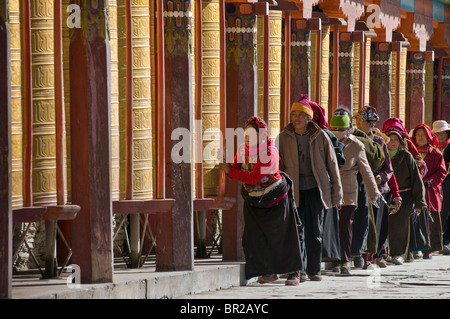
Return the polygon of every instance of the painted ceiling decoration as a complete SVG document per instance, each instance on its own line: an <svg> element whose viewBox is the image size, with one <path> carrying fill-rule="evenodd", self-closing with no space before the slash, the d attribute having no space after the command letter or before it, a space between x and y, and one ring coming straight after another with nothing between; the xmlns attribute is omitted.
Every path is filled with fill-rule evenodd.
<svg viewBox="0 0 450 319"><path fill-rule="evenodd" d="M416 37L419 41L419 51L426 51L427 41L429 41L433 33L433 23L432 12L427 12L427 7L424 2L429 0L416 0L416 9L414 15L413 31L414 31Z"/></svg>
<svg viewBox="0 0 450 319"><path fill-rule="evenodd" d="M347 31L352 33L355 29L356 20L358 20L364 13L365 8L364 5L364 0L340 0L340 9L341 7L343 13L347 18Z"/></svg>
<svg viewBox="0 0 450 319"><path fill-rule="evenodd" d="M450 45L450 22L446 22L448 23L445 23L444 30L445 30L444 37L445 40L449 47Z"/></svg>
<svg viewBox="0 0 450 319"><path fill-rule="evenodd" d="M302 0L303 4L303 17L304 19L308 19L312 18L312 12L313 6L317 5L318 4L320 0Z"/></svg>
<svg viewBox="0 0 450 319"><path fill-rule="evenodd" d="M385 42L392 42L392 32L397 29L400 25L401 19L401 7L400 0L381 0L380 3L380 21L386 31L386 37Z"/></svg>

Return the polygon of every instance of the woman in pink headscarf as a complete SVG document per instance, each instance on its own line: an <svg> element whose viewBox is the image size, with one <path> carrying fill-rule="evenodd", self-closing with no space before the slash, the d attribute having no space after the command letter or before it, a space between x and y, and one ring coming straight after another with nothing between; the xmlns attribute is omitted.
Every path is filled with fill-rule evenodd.
<svg viewBox="0 0 450 319"><path fill-rule="evenodd" d="M438 139L429 126L425 124L419 124L414 128L411 140L415 144L420 155L426 165L426 171L423 177L423 180L426 192L426 199L430 216L429 221L430 243L431 247L424 252L423 259L431 259L432 252L442 250L442 229L440 213L441 207L441 185L447 174L447 172L442 154L436 147L438 144Z"/></svg>
<svg viewBox="0 0 450 319"><path fill-rule="evenodd" d="M245 272L246 280L259 275L259 283L266 283L278 279L277 274L289 273L285 285L298 285L300 281L300 272L303 267L302 255L298 231L300 221L294 199L292 180L283 172L279 170L279 153L273 142L268 136L268 129L266 123L261 119L255 116L247 120L244 125L245 142L239 145L232 164L226 163L220 163L219 168L224 170L229 178L242 182L241 194L244 200L243 210L244 222L243 246L246 260Z"/></svg>
<svg viewBox="0 0 450 319"><path fill-rule="evenodd" d="M403 124L402 120L398 118L387 118L383 123L382 131L384 132L389 129L390 130L394 130L398 132L404 140L406 144L405 149L410 152L415 160L421 174L423 176L426 169L426 166L421 157L416 147L412 141L406 129Z"/></svg>

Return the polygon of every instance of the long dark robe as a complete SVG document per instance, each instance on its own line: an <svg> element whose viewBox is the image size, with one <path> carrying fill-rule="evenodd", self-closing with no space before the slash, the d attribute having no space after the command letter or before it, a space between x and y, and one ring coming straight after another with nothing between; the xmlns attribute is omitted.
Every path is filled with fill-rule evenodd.
<svg viewBox="0 0 450 319"><path fill-rule="evenodd" d="M411 223L410 225L411 227L410 245L412 251L420 251L425 250L431 247L430 238L428 210L423 208L419 215L411 214Z"/></svg>
<svg viewBox="0 0 450 319"><path fill-rule="evenodd" d="M293 189L293 182L284 172L280 172L282 176L282 183L265 195L258 197L250 197L244 188L241 189L241 193L244 199L244 220L245 222L243 240L243 246L246 260L245 271L246 280L261 275L290 273L303 270L302 254L299 237L298 228L300 221L295 203ZM283 196L286 195L274 205L274 200Z"/></svg>
<svg viewBox="0 0 450 319"><path fill-rule="evenodd" d="M381 195L384 197L384 201L380 199L378 200L379 206L377 209L377 215L375 220L376 224L377 238L378 242L378 246L377 250L376 257L380 257L384 254L388 255L389 251L388 246L389 222L389 207L385 204L391 202L392 196L390 190L388 193Z"/></svg>
<svg viewBox="0 0 450 319"><path fill-rule="evenodd" d="M450 243L450 175L448 175L444 180L442 184L442 206L441 213L443 232L443 244L445 245L449 245Z"/></svg>
<svg viewBox="0 0 450 319"><path fill-rule="evenodd" d="M322 261L333 261L340 260L340 246L339 223L339 214L336 208L332 206L332 208L325 210L324 211L323 233L322 238ZM339 168L345 164L345 158L343 154L343 149L345 145L339 141L331 131L325 129L323 130L327 133L331 140L334 148Z"/></svg>
<svg viewBox="0 0 450 319"><path fill-rule="evenodd" d="M411 213L413 209L413 198L411 190L401 192L402 202L399 212L398 210L395 214L389 215L389 241L390 255L394 257L397 256L402 256L406 259L406 254L409 247L409 243L411 234L410 230L411 226Z"/></svg>
<svg viewBox="0 0 450 319"><path fill-rule="evenodd" d="M340 243L339 222L339 214L336 208L334 207L324 211L323 237L322 238L322 261L336 261L341 259Z"/></svg>
<svg viewBox="0 0 450 319"><path fill-rule="evenodd" d="M447 175L442 184L442 198L441 215L443 238L443 244L446 245L450 244L450 217L449 219L450 211L450 175ZM450 147L447 146L443 152L444 160L446 164L447 170L448 172L450 168Z"/></svg>
<svg viewBox="0 0 450 319"><path fill-rule="evenodd" d="M366 245L369 228L369 210L366 191L365 190L361 175L358 172L357 176L358 184L358 206L355 212L352 228L353 228L352 249L352 256L361 256L364 251Z"/></svg>

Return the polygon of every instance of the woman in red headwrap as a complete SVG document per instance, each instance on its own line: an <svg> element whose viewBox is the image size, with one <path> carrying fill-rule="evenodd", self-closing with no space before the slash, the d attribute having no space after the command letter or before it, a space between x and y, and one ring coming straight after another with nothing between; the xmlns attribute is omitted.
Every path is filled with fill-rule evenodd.
<svg viewBox="0 0 450 319"><path fill-rule="evenodd" d="M416 214L426 210L427 206L425 198L425 190L419 169L412 154L406 150L407 143L400 130L393 126L391 127L385 127L383 132L389 136L390 140L387 145L394 172L402 199L402 203L400 209L390 209L389 222L389 251L393 263L400 266L404 260L411 260L412 256L409 252L418 245L414 235L410 232L411 226L411 221L415 216L411 216L411 212ZM408 244L413 241L413 245Z"/></svg>
<svg viewBox="0 0 450 319"><path fill-rule="evenodd" d="M240 145L231 165L227 163L220 163L219 168L224 169L228 177L243 182L241 193L244 199L244 222L243 246L246 259L245 275L247 279L260 275L259 282L264 283L278 279L277 274L289 273L285 285L298 285L300 281L300 272L303 268L301 250L298 231L300 221L294 199L292 180L284 173L279 171L279 151L268 136L267 127L264 121L257 117L252 117L244 124L245 143Z"/></svg>
<svg viewBox="0 0 450 319"><path fill-rule="evenodd" d="M431 259L432 252L442 250L442 228L440 215L441 205L441 185L447 174L447 172L442 154L436 147L438 144L438 139L429 126L425 124L419 124L414 128L411 140L416 146L419 153L426 165L426 169L423 180L426 192L426 199L430 216L429 221L430 243L431 247L424 252L423 259Z"/></svg>
<svg viewBox="0 0 450 319"><path fill-rule="evenodd" d="M406 129L403 124L402 120L398 118L389 118L383 122L382 133L389 129L391 130L393 129L397 131L402 137L406 143L405 148L408 152L410 152L416 162L422 177L426 169L425 165L416 147L412 141Z"/></svg>

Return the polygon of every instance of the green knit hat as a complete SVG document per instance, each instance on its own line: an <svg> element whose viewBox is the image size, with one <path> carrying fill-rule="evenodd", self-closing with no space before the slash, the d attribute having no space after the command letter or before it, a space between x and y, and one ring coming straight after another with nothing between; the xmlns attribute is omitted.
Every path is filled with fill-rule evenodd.
<svg viewBox="0 0 450 319"><path fill-rule="evenodd" d="M335 130L340 130L345 129L350 127L350 121L348 115L344 114L346 115L333 115L330 121L330 130L337 129Z"/></svg>

